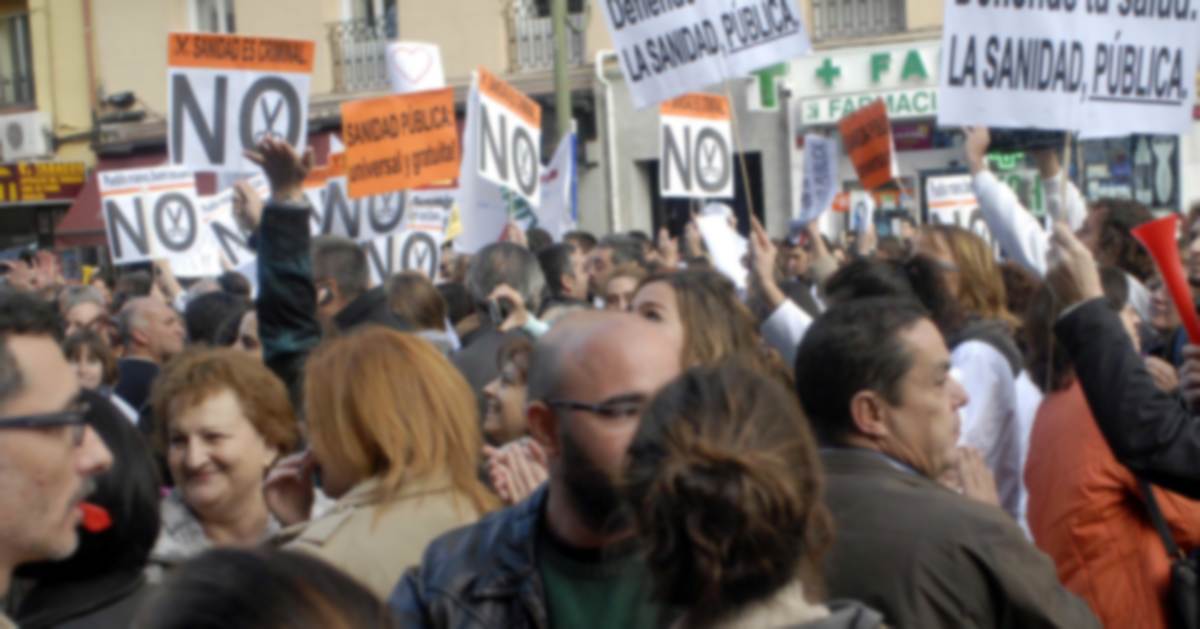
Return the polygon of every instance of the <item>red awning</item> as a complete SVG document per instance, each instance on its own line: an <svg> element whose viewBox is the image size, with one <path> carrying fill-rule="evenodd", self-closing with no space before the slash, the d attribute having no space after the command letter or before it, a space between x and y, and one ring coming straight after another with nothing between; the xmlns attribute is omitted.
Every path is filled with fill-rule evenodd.
<svg viewBox="0 0 1200 629"><path fill-rule="evenodd" d="M113 170L150 167L165 164L168 158L164 151L116 157L102 157L68 211L60 220L55 229L55 248L102 246L106 244L105 226L101 211L97 179L97 173ZM308 142L318 163L323 163L329 155L331 130L308 135ZM197 190L202 195L216 193L216 177L210 173L200 173L197 179Z"/></svg>
<svg viewBox="0 0 1200 629"><path fill-rule="evenodd" d="M77 247L102 246L106 243L105 225L101 213L97 179L97 173L103 171L154 166L164 163L167 158L165 153L150 153L110 158L102 158L87 179L83 188L66 213L55 227L55 245L58 249Z"/></svg>

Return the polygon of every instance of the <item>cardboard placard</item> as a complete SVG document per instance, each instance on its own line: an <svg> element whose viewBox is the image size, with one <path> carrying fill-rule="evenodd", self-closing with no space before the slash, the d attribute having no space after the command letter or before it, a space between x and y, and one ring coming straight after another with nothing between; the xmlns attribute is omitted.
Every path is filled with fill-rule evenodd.
<svg viewBox="0 0 1200 629"><path fill-rule="evenodd" d="M349 196L356 199L371 195L382 194L452 179L457 176L460 159L453 90L448 88L437 90L348 102L341 104L342 122L342 140L346 148L346 166Z"/></svg>
<svg viewBox="0 0 1200 629"><path fill-rule="evenodd" d="M896 161L892 134L885 103L882 99L877 101L848 115L838 122L838 126L845 151L854 165L861 183L868 190L873 191L894 180L899 175Z"/></svg>
<svg viewBox="0 0 1200 629"><path fill-rule="evenodd" d="M803 25L803 14L795 0L694 0L686 2L621 2L609 0L598 3L601 7L636 108L641 108L730 79L743 77L753 72L806 54L812 47Z"/></svg>
<svg viewBox="0 0 1200 629"><path fill-rule="evenodd" d="M1053 2L993 2L958 0L946 3L938 97L938 126L981 126L1079 131L1084 136L1109 136L1135 133L1183 135L1191 131L1199 25L1195 2L1167 0L1088 0Z"/></svg>
<svg viewBox="0 0 1200 629"><path fill-rule="evenodd" d="M217 275L221 272L220 260L208 230L204 229L200 211L200 202L196 192L194 175L187 169L160 167L101 172L98 179L110 253L114 264L119 265L162 259L169 261L175 274L181 277Z"/></svg>
<svg viewBox="0 0 1200 629"><path fill-rule="evenodd" d="M731 128L731 111L726 97L709 94L688 94L664 103L660 107L660 194L666 198L733 198L734 152Z"/></svg>
<svg viewBox="0 0 1200 629"><path fill-rule="evenodd" d="M303 151L306 143L309 88L316 44L311 41L202 33L171 33L168 37L168 145L171 164L201 171L257 172L257 166L244 158L243 151L254 147L265 137L282 138L299 151Z"/></svg>
<svg viewBox="0 0 1200 629"><path fill-rule="evenodd" d="M541 107L536 102L507 83L481 68L478 72L475 87L478 97L476 108L467 115L477 116L476 136L471 138L478 152L478 172L481 177L516 193L534 208L540 203L540 171Z"/></svg>

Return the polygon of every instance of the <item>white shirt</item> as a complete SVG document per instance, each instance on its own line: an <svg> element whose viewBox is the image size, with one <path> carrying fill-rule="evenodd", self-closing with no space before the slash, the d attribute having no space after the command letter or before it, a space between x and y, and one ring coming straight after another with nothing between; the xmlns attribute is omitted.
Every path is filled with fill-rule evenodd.
<svg viewBox="0 0 1200 629"><path fill-rule="evenodd" d="M1019 517L1021 500L1024 493L1023 476L1023 459L1020 444L1028 441L1028 434L1022 439L1016 411L1016 385L1010 362L1001 352L985 341L969 340L959 344L951 352L951 363L956 375L969 397L968 403L960 410L961 426L959 444L977 449L994 475L1002 507L1015 518Z"/></svg>
<svg viewBox="0 0 1200 629"><path fill-rule="evenodd" d="M763 338L769 346L776 350L789 367L794 366L799 344L807 330L811 326L813 319L790 299L785 299L781 305L761 324L761 331Z"/></svg>

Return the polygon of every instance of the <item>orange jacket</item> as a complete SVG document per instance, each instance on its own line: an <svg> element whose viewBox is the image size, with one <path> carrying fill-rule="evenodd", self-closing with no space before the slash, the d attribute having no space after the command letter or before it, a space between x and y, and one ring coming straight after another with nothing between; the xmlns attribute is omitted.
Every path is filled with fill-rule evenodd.
<svg viewBox="0 0 1200 629"><path fill-rule="evenodd" d="M1025 477L1028 494L1028 524L1037 545L1053 559L1062 584L1086 600L1105 627L1124 629L1165 629L1168 625L1165 606L1170 562L1151 521L1134 475L1115 459L1098 428L1077 382L1069 388L1046 396L1038 410L1030 438ZM1200 546L1200 502L1155 488L1155 496L1178 545L1188 551Z"/></svg>

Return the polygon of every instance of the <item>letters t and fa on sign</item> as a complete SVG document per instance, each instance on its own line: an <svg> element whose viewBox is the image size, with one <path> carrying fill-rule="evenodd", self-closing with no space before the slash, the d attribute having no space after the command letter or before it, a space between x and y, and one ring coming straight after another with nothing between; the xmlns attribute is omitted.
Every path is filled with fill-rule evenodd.
<svg viewBox="0 0 1200 629"><path fill-rule="evenodd" d="M168 41L168 144L171 164L201 171L256 172L258 167L243 157L243 151L253 147L267 136L282 139L302 151L306 143L308 99L315 44L311 41L259 38L199 33L172 33Z"/></svg>
<svg viewBox="0 0 1200 629"><path fill-rule="evenodd" d="M355 101L342 104L342 137L346 147L346 171L350 196L356 198L433 184L453 179L458 173L460 159L453 90L446 89Z"/></svg>
<svg viewBox="0 0 1200 629"><path fill-rule="evenodd" d="M804 157L803 186L798 221L805 224L817 219L821 214L831 207L837 194L839 158L836 141L817 134L806 134L804 138Z"/></svg>
<svg viewBox="0 0 1200 629"><path fill-rule="evenodd" d="M394 93L400 94L445 88L444 71L439 47L433 44L414 42L395 42L388 45L386 56L389 81Z"/></svg>
<svg viewBox="0 0 1200 629"><path fill-rule="evenodd" d="M729 104L724 97L707 94L689 94L663 104L660 109L661 128L660 167L660 194L666 198L733 198L734 157Z"/></svg>
<svg viewBox="0 0 1200 629"><path fill-rule="evenodd" d="M838 124L844 149L856 169L860 181L866 190L873 191L893 181L899 175L892 133L885 103L880 99L844 117Z"/></svg>
<svg viewBox="0 0 1200 629"><path fill-rule="evenodd" d="M509 189L535 208L540 204L540 178L541 108L536 102L485 70L480 68L477 75L477 107L473 114L477 115L478 124L473 129L479 176L486 180Z"/></svg>

